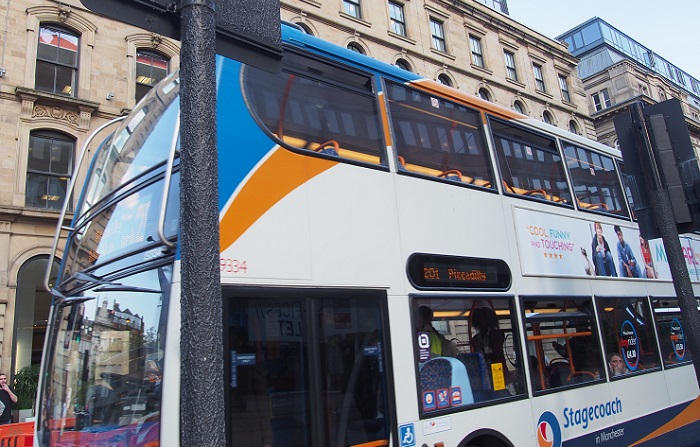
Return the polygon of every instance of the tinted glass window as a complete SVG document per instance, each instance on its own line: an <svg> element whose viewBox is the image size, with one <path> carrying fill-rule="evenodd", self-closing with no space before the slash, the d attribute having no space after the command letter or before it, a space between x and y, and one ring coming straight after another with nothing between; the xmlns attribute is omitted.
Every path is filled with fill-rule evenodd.
<svg viewBox="0 0 700 447"><path fill-rule="evenodd" d="M417 350L416 362L419 373L419 404L424 415L432 415L438 412L458 411L483 402L496 402L526 393L523 367L517 362L520 357L513 298L478 298L474 297L422 298L413 299L414 324Z"/></svg>
<svg viewBox="0 0 700 447"><path fill-rule="evenodd" d="M561 158L554 140L548 137L521 129L503 121L491 118L490 122L492 129L497 157L503 180L504 192L551 202L570 205L571 199Z"/></svg>
<svg viewBox="0 0 700 447"><path fill-rule="evenodd" d="M84 302L78 296L76 304L57 307L52 338L56 342L48 355L49 373L42 394L44 412L40 425L46 446L108 445L116 438L125 445L140 447L158 444L160 432L161 385L169 287L173 265L168 264L115 280L116 291L109 290L110 284L101 283L84 293Z"/></svg>
<svg viewBox="0 0 700 447"><path fill-rule="evenodd" d="M252 108L267 130L290 147L313 153L318 153L367 163L378 164L385 162L383 155L384 147L377 103L374 94L371 76L347 68L326 63L287 51L284 56L282 72L275 74L248 66L245 77L245 89Z"/></svg>
<svg viewBox="0 0 700 447"><path fill-rule="evenodd" d="M577 146L571 143L563 142L566 161L571 177L577 202L581 209L605 212L626 217L629 216L624 194L617 173L616 166L612 158Z"/></svg>
<svg viewBox="0 0 700 447"><path fill-rule="evenodd" d="M652 302L663 364L667 367L683 364L692 361L692 356L687 344L687 339L685 333L686 329L683 321L683 317L678 302L677 298L654 298Z"/></svg>
<svg viewBox="0 0 700 447"><path fill-rule="evenodd" d="M651 314L647 297L633 298L608 298L600 297L598 301L598 310L605 347L605 353L609 371L611 377L616 377L631 373L660 367L658 352Z"/></svg>
<svg viewBox="0 0 700 447"><path fill-rule="evenodd" d="M593 304L591 298L565 297L558 298L550 297L522 297L522 304L524 309L527 335L528 362L530 367L532 388L536 392L567 386L590 383L605 377L603 358L598 339Z"/></svg>
<svg viewBox="0 0 700 447"><path fill-rule="evenodd" d="M279 445L298 447L313 445L387 445L389 437L389 428L384 334L385 300L375 294L343 294L338 291L309 293L301 292L269 294L263 297L231 291L225 313L227 336L225 352L228 358L227 388L229 407L227 420L230 436L237 441L232 444L252 446Z"/></svg>
<svg viewBox="0 0 700 447"><path fill-rule="evenodd" d="M387 93L395 147L398 154L401 171L442 178L455 182L493 188L491 163L484 141L483 126L478 112L447 100L394 83L387 82Z"/></svg>

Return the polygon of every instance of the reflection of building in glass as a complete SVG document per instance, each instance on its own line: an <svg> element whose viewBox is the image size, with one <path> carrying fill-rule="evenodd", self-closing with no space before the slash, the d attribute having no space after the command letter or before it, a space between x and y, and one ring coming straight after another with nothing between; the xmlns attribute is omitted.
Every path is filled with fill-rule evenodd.
<svg viewBox="0 0 700 447"><path fill-rule="evenodd" d="M143 358L144 340L144 321L138 314L133 313L128 309L121 310L119 303L114 302L112 309L108 309L108 301L104 299L101 306L97 308L95 319L90 328L92 341L91 346L95 360L94 373L95 380L102 378L102 373L109 373L127 375L139 370L139 359Z"/></svg>

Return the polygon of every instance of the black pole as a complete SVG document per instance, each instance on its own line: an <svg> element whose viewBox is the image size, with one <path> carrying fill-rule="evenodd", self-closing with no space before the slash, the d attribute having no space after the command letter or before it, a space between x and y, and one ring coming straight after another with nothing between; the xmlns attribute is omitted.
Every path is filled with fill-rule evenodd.
<svg viewBox="0 0 700 447"><path fill-rule="evenodd" d="M669 195L657 165L653 150L652 137L657 145L664 136L660 135L650 136L646 123L641 103L634 103L630 109L634 130L638 142L637 146L640 150L640 159L645 173L646 187L649 192L653 215L662 238L683 320L685 341L692 355L697 381L700 386L700 313L698 309L675 221L673 209Z"/></svg>
<svg viewBox="0 0 700 447"><path fill-rule="evenodd" d="M226 442L224 412L222 305L219 265L218 171L216 128L215 47L215 0L181 0L181 67L180 71L181 91L181 183L180 187L181 223L181 362L180 422L181 446L201 446L224 447Z"/></svg>

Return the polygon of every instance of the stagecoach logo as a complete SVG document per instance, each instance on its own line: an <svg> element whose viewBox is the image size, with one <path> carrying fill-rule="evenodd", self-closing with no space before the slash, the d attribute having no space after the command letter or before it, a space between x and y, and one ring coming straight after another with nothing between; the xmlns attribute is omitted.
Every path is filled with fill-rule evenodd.
<svg viewBox="0 0 700 447"><path fill-rule="evenodd" d="M537 441L539 447L561 447L562 443L562 438L561 429L557 419L553 413L546 411L540 417L537 426Z"/></svg>

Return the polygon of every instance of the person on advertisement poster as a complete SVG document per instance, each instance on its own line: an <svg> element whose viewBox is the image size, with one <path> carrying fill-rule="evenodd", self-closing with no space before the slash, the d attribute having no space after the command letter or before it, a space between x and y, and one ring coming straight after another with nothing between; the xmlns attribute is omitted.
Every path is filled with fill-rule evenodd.
<svg viewBox="0 0 700 447"><path fill-rule="evenodd" d="M652 279L658 278L653 262L651 250L649 246L649 242L640 235L640 250L642 254L642 258L644 263L644 268L642 272L643 277L647 278Z"/></svg>
<svg viewBox="0 0 700 447"><path fill-rule="evenodd" d="M624 239L623 233L620 227L616 225L614 226L614 230L617 235L618 239L617 249L618 253L618 258L620 270L620 275L624 277L629 277L640 278L641 274L639 266L630 246Z"/></svg>
<svg viewBox="0 0 700 447"><path fill-rule="evenodd" d="M612 256L610 252L610 248L603 234L602 224L599 222L594 222L595 235L593 237L591 249L596 272L596 276L609 276L616 277L617 274Z"/></svg>

